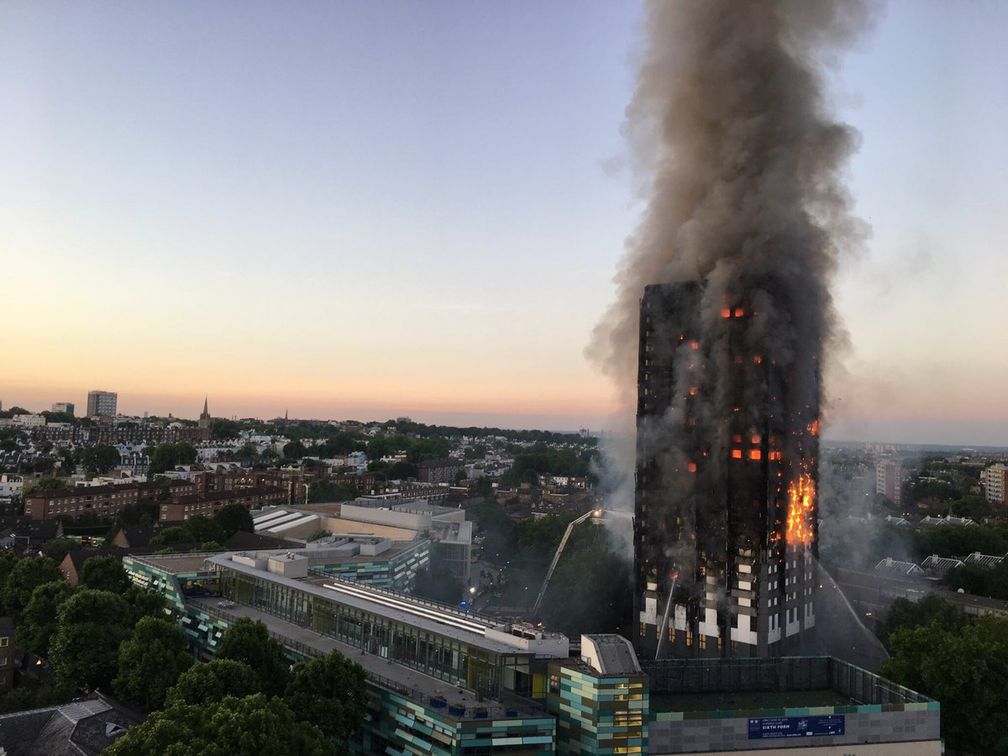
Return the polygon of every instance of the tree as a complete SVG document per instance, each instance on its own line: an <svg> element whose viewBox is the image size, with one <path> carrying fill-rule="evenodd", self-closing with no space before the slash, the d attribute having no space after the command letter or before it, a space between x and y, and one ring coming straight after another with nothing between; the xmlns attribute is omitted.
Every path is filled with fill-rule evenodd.
<svg viewBox="0 0 1008 756"><path fill-rule="evenodd" d="M305 456L307 450L300 441L293 441L284 445L283 450L283 456L288 459L300 459Z"/></svg>
<svg viewBox="0 0 1008 756"><path fill-rule="evenodd" d="M130 605L121 597L108 591L84 589L67 599L58 610L57 628L50 642L50 662L60 683L75 690L108 688L117 668L119 643L129 636L133 621Z"/></svg>
<svg viewBox="0 0 1008 756"><path fill-rule="evenodd" d="M26 650L43 658L48 658L50 640L57 627L59 607L74 593L75 588L63 579L39 585L34 589L17 626L18 641Z"/></svg>
<svg viewBox="0 0 1008 756"><path fill-rule="evenodd" d="M80 462L89 476L100 475L106 473L121 462L120 456L115 447L104 444L97 445L85 448L81 453Z"/></svg>
<svg viewBox="0 0 1008 756"><path fill-rule="evenodd" d="M199 543L209 541L223 542L228 537L219 523L208 517L201 515L191 517L185 521L185 527L188 531L190 535L189 541Z"/></svg>
<svg viewBox="0 0 1008 756"><path fill-rule="evenodd" d="M1008 678L1008 618L985 616L967 622L959 632L949 631L936 619L929 624L895 631L891 639L892 655L883 666L882 674L895 681L940 700L942 709L942 733L950 750L978 753L1003 753L1008 751L1008 709L1004 705L1005 682Z"/></svg>
<svg viewBox="0 0 1008 756"><path fill-rule="evenodd" d="M149 545L152 547L166 546L191 543L193 539L189 530L184 526L173 526L164 529L150 539Z"/></svg>
<svg viewBox="0 0 1008 756"><path fill-rule="evenodd" d="M316 480L309 483L308 496L309 501L313 503L322 502L338 502L351 500L360 495L359 489L351 484L342 482L334 482L326 480Z"/></svg>
<svg viewBox="0 0 1008 756"><path fill-rule="evenodd" d="M93 556L86 559L83 565L81 576L81 583L88 588L108 591L118 594L124 594L129 588L131 584L119 557L111 556Z"/></svg>
<svg viewBox="0 0 1008 756"><path fill-rule="evenodd" d="M124 596L130 612L130 626L134 625L141 619L148 616L161 618L165 617L165 607L166 601L164 595L152 589L142 588L135 585L130 585Z"/></svg>
<svg viewBox="0 0 1008 756"><path fill-rule="evenodd" d="M366 673L360 665L333 651L327 656L297 663L291 670L291 677L286 689L284 699L300 720L315 725L327 736L342 739L350 738L359 728L365 715L366 687Z"/></svg>
<svg viewBox="0 0 1008 756"><path fill-rule="evenodd" d="M417 478L419 474L417 466L411 462L399 461L390 465L386 471L387 479L394 480Z"/></svg>
<svg viewBox="0 0 1008 756"><path fill-rule="evenodd" d="M880 640L888 646L890 637L899 630L906 630L928 625L935 621L943 629L957 633L966 623L967 617L963 611L935 594L929 594L922 599L916 602L901 598L894 602L883 620L878 624L877 633Z"/></svg>
<svg viewBox="0 0 1008 756"><path fill-rule="evenodd" d="M213 418L210 422L210 426L211 438L215 440L229 440L238 438L241 427L240 423L222 418Z"/></svg>
<svg viewBox="0 0 1008 756"><path fill-rule="evenodd" d="M173 468L177 465L187 465L196 462L197 454L195 447L185 442L165 443L157 445L151 455L150 465L148 471L148 479Z"/></svg>
<svg viewBox="0 0 1008 756"><path fill-rule="evenodd" d="M280 695L284 690L289 672L289 665L284 656L283 647L278 641L271 637L265 624L244 617L238 619L222 636L217 653L217 658L235 660L248 665L259 677L259 689L271 695Z"/></svg>
<svg viewBox="0 0 1008 756"><path fill-rule="evenodd" d="M168 620L149 617L144 617L138 621L129 638L122 642L118 651L118 674L113 683L116 693L139 703L149 710L162 707L167 692L193 663L192 657L188 654L185 636L177 624Z"/></svg>
<svg viewBox="0 0 1008 756"><path fill-rule="evenodd" d="M55 564L60 564L69 552L78 550L82 547L79 542L65 538L56 538L42 545L42 551L43 555L51 559Z"/></svg>
<svg viewBox="0 0 1008 756"><path fill-rule="evenodd" d="M254 532L254 526L251 514L245 506L237 503L232 503L226 505L216 512L213 519L223 530L227 539L237 531Z"/></svg>
<svg viewBox="0 0 1008 756"><path fill-rule="evenodd" d="M47 491L59 490L66 487L66 483L62 478L56 477L45 477L36 480L30 488L26 484L26 489L25 494L34 493L39 493Z"/></svg>
<svg viewBox="0 0 1008 756"><path fill-rule="evenodd" d="M241 698L259 692L259 677L247 664L231 659L216 658L206 663L194 665L180 675L176 683L167 693L166 704L170 706L177 705L203 705L215 703L227 696Z"/></svg>
<svg viewBox="0 0 1008 756"><path fill-rule="evenodd" d="M280 699L259 694L243 698L227 697L219 702L207 705L175 705L153 714L141 724L131 728L103 753L109 756L143 756L156 753L177 756L256 756L267 753L273 756L322 756L335 753L334 745L328 743L317 728L296 721L289 707Z"/></svg>
<svg viewBox="0 0 1008 756"><path fill-rule="evenodd" d="M1008 598L1008 560L1003 560L991 569L972 564L954 568L946 575L944 582L953 589L962 589L967 593L1004 600Z"/></svg>
<svg viewBox="0 0 1008 756"><path fill-rule="evenodd" d="M26 557L17 561L7 576L0 594L6 612L18 617L31 598L34 589L43 584L64 579L62 574L55 562L47 557Z"/></svg>

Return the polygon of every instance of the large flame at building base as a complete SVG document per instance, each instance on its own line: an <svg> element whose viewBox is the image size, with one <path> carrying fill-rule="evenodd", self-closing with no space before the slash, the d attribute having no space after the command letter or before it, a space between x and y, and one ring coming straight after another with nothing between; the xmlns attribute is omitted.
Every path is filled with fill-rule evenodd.
<svg viewBox="0 0 1008 756"><path fill-rule="evenodd" d="M813 523L815 499L815 483L813 477L807 473L803 473L796 480L792 481L788 488L788 506L786 540L787 544L811 544L813 537Z"/></svg>

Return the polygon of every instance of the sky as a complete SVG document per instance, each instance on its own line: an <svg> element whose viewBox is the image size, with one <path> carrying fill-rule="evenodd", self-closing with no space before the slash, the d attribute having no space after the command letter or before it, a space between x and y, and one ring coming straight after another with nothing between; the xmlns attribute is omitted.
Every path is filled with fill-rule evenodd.
<svg viewBox="0 0 1008 756"><path fill-rule="evenodd" d="M604 427L618 410L615 390L583 356L592 328L613 296L612 276L642 210L621 130L643 38L641 7L631 2L215 2L7 2L0 4L0 306L5 324L0 400L38 410L58 400L84 405L88 389L117 390L121 412L197 416L206 395L216 416L383 418L405 415L428 422L564 429ZM958 3L890 1L875 28L831 73L832 103L839 117L860 130L862 143L849 168L849 188L873 233L862 255L845 263L833 289L850 345L834 359L828 386L827 437L887 441L1008 445L1008 305L1002 208L1008 206L1008 88L1002 84L1008 46L1008 5L980 0Z"/></svg>

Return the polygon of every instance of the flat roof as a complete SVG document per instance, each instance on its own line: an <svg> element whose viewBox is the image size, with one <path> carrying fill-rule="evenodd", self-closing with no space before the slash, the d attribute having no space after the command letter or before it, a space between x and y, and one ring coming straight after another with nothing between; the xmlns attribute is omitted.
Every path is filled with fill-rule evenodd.
<svg viewBox="0 0 1008 756"><path fill-rule="evenodd" d="M211 571L204 567L205 563L209 557L220 552L207 552L196 554L182 554L148 555L141 556L129 555L125 557L139 563L154 566L174 574L182 573L205 572Z"/></svg>
<svg viewBox="0 0 1008 756"><path fill-rule="evenodd" d="M517 707L484 697L480 699L471 691L459 688L446 681L438 679L376 655L367 653L354 646L247 606L236 604L225 609L218 606L219 599L206 597L187 599L190 603L208 609L210 614L219 614L231 620L243 617L263 622L271 633L282 639L287 639L324 655L336 650L348 659L361 665L373 681L380 685L385 681L394 683L396 692L427 705L429 697L445 696L450 705L461 705L469 709L486 708L491 716L503 718L506 710L517 708L525 714L533 713L546 716L532 700L524 707ZM441 716L450 716L445 709Z"/></svg>
<svg viewBox="0 0 1008 756"><path fill-rule="evenodd" d="M359 583L333 578L320 586L304 580L288 578L231 561L231 553L208 555L208 560L222 568L292 588L336 603L381 616L494 653L528 655L533 653L502 642L486 638L481 632L460 625L481 625L497 629L502 629L496 620L450 610L446 607L417 600L407 595L374 590ZM286 553L281 550L274 552L258 552L259 554ZM327 589L326 585L340 586Z"/></svg>
<svg viewBox="0 0 1008 756"><path fill-rule="evenodd" d="M790 691L701 693L666 694L650 693L650 710L652 714L668 712L685 712L729 710L736 711L755 711L771 709L806 707L824 707L858 705L860 702L831 689L820 690Z"/></svg>

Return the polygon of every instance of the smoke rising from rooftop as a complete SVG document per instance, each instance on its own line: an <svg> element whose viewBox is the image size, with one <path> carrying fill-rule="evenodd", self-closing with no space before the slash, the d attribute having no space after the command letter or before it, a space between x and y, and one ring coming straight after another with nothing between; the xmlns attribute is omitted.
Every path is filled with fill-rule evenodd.
<svg viewBox="0 0 1008 756"><path fill-rule="evenodd" d="M787 0L768 2L651 0L647 3L646 40L634 97L627 111L626 131L642 178L646 204L640 225L629 239L616 281L618 296L596 328L588 355L617 382L626 399L632 399L636 375L639 302L646 284L706 279L705 305L713 317L726 296L744 296L761 310L762 317L752 325L752 339L766 341L764 353L788 366L809 353L819 354L819 345L837 330L828 284L841 258L864 239L865 226L851 215L851 200L842 182L843 167L859 141L855 131L830 116L824 85L824 72L869 23L874 6L860 0Z"/></svg>

